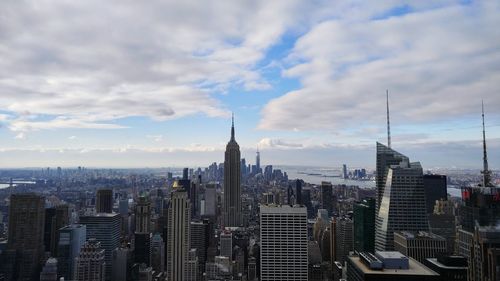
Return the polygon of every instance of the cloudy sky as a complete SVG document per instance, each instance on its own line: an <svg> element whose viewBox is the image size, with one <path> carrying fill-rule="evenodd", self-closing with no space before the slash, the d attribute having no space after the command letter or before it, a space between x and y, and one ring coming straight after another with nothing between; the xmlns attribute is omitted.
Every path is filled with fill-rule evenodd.
<svg viewBox="0 0 500 281"><path fill-rule="evenodd" d="M296 0L202 1L32 1L4 0L0 4L0 167L69 166L155 167L160 166L206 165L222 161L224 147L229 138L231 111L235 114L237 140L242 148L242 155L253 163L256 147L261 148L263 164L285 164L331 166L347 165L374 167L375 141L386 142L385 115L385 91L389 88L390 95L393 147L427 167L458 167L481 168L481 98L485 104L490 166L500 169L500 1L300 1Z"/></svg>

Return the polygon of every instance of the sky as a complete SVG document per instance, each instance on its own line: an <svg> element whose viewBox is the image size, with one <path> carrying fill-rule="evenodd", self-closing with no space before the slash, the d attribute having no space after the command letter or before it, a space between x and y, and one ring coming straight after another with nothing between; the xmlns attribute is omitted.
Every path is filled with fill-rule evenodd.
<svg viewBox="0 0 500 281"><path fill-rule="evenodd" d="M262 164L338 167L345 163L350 167L375 167L375 141L386 143L386 89L390 96L392 147L429 169L436 167L481 169L482 163L481 100L484 100L490 168L500 170L500 1L325 1L321 0L163 1L29 1L7 0L0 3L0 167L43 167L48 166L131 167L203 166L223 161L225 146L230 136L231 112L235 115L236 138L248 163L254 163L257 148L262 152Z"/></svg>

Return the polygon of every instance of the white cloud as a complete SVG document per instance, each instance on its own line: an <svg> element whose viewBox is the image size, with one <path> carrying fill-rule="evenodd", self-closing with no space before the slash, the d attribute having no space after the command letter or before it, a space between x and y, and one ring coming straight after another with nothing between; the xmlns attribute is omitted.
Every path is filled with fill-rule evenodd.
<svg viewBox="0 0 500 281"><path fill-rule="evenodd" d="M315 12L322 10L323 1L308 3L296 0L264 1L150 1L146 3L130 1L99 1L95 0L76 2L42 0L37 2L11 1L1 2L0 35L0 107L20 116L26 112L44 117L35 123L14 120L10 128L21 130L60 128L116 128L110 121L128 117L142 116L157 120L168 120L200 113L209 117L228 116L228 110L214 97L213 92L225 92L232 86L241 87L248 90L267 89L271 86L260 73L257 65L266 55L266 50L279 41L282 35L293 26L309 21ZM60 122L60 116L73 122Z"/></svg>
<svg viewBox="0 0 500 281"><path fill-rule="evenodd" d="M298 78L302 84L300 88L270 101L263 109L259 129L298 130L345 130L352 128L383 126L385 115L385 89L390 91L393 122L397 124L414 124L443 121L480 113L480 99L484 98L487 109L494 114L494 108L500 108L499 84L500 78L500 30L499 3L495 1L485 1L468 5L453 5L421 10L406 15L374 20L345 18L341 17L320 23L298 40L287 60L288 64L283 72L284 77Z"/></svg>
<svg viewBox="0 0 500 281"><path fill-rule="evenodd" d="M78 138L75 136L69 136L68 139L71 140L75 140Z"/></svg>

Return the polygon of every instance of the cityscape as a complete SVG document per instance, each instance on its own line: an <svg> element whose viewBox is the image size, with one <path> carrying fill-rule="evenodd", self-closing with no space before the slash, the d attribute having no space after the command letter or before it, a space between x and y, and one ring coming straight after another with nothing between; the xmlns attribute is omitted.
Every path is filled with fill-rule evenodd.
<svg viewBox="0 0 500 281"><path fill-rule="evenodd" d="M499 126L500 4L496 1L439 1L435 3L330 1L152 1L148 3L44 0L37 3L9 1L0 4L0 215L0 281L392 281L500 281L500 135Z"/></svg>

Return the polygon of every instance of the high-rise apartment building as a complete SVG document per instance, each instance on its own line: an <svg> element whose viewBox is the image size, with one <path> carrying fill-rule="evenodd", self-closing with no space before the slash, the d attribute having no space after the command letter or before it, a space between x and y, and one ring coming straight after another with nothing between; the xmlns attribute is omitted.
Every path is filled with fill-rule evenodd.
<svg viewBox="0 0 500 281"><path fill-rule="evenodd" d="M386 182L383 188L383 194L376 218L375 249L379 251L392 251L394 248L393 240L395 231L428 231L429 228L426 210L425 193L423 182L423 170L419 162L410 163L408 158L377 142L377 151L382 150L388 152L393 155L399 155L402 160L397 164L393 164L386 169L387 173L385 177Z"/></svg>
<svg viewBox="0 0 500 281"><path fill-rule="evenodd" d="M223 225L226 227L237 227L241 226L242 215L241 204L241 186L240 179L241 181L240 160L240 151L239 146L235 139L234 126L234 117L233 119L231 130L231 138L226 147L224 166L224 172L223 217Z"/></svg>
<svg viewBox="0 0 500 281"><path fill-rule="evenodd" d="M261 241L260 258L260 281L277 280L307 280L308 276L308 247L307 224L307 210L303 207L285 205L281 206L267 205L260 205L260 237Z"/></svg>
<svg viewBox="0 0 500 281"><path fill-rule="evenodd" d="M71 280L74 276L75 260L79 255L80 251L86 240L86 226L79 224L73 224L62 228L58 231L59 235L58 245L57 249L58 269L58 276L63 277L67 280Z"/></svg>
<svg viewBox="0 0 500 281"><path fill-rule="evenodd" d="M113 209L113 191L110 189L99 189L101 190L97 190L96 197L96 205L95 203L97 213L112 213Z"/></svg>
<svg viewBox="0 0 500 281"><path fill-rule="evenodd" d="M79 281L98 281L111 280L111 278L106 278L105 257L105 250L101 247L101 243L95 239L89 239L84 245L81 250L79 255L74 262L76 263L74 280Z"/></svg>
<svg viewBox="0 0 500 281"><path fill-rule="evenodd" d="M168 211L168 223L167 246L167 276L170 281L184 281L187 275L187 266L190 243L190 228L191 208L187 193L182 187L177 184L174 184L174 190L171 195L171 202Z"/></svg>
<svg viewBox="0 0 500 281"><path fill-rule="evenodd" d="M106 280L111 280L112 274L112 253L120 244L121 216L116 213L99 213L92 216L84 216L80 217L80 223L86 225L87 233L87 239L94 239L100 243L100 247L104 250L105 260Z"/></svg>

